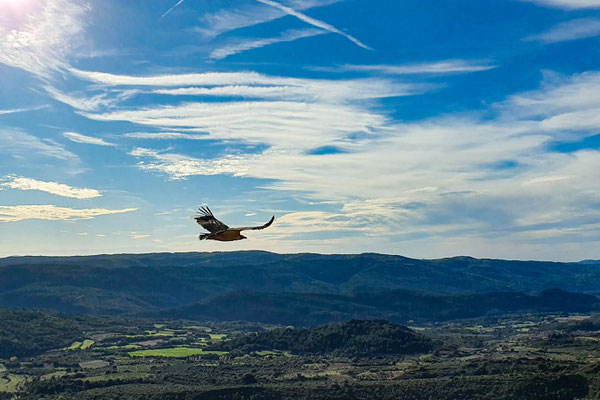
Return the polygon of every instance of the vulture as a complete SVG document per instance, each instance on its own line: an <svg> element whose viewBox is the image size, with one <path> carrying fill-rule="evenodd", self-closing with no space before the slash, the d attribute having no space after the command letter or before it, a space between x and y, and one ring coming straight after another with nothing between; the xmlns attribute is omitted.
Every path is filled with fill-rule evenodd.
<svg viewBox="0 0 600 400"><path fill-rule="evenodd" d="M196 222L211 233L203 233L199 235L199 240L236 241L234 240L248 239L244 236L239 233L244 230L258 230L268 228L273 222L275 217L274 216L265 224L261 226L251 227L245 227L231 228L215 218L211 210L206 206L199 208L199 214L195 218Z"/></svg>

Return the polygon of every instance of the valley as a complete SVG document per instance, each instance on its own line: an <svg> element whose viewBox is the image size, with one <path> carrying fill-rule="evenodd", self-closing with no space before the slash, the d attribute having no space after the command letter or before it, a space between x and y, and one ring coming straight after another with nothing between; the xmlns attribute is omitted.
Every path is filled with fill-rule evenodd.
<svg viewBox="0 0 600 400"><path fill-rule="evenodd" d="M409 329L379 321L355 321L308 329L244 323L199 323L194 321L55 316L57 324L76 325L81 329L77 334L67 329L57 332L55 348L34 355L2 357L0 375L0 398L49 399L69 398L84 399L142 398L149 399L220 399L239 398L272 399L312 398L325 399L353 398L410 399L597 399L600 393L600 315L552 315L529 314L414 325ZM416 338L425 345L405 351L377 351L388 348L381 341L382 324L403 334L401 341L408 343ZM12 319L30 321L22 329L34 329L47 315L39 312L21 311L2 311L3 324ZM318 345L312 351L284 350L286 333L295 342L302 335L309 349L312 340ZM336 350L323 347L328 335L344 345ZM362 336L356 334L356 325L363 327ZM24 349L30 348L29 343L21 343Z"/></svg>

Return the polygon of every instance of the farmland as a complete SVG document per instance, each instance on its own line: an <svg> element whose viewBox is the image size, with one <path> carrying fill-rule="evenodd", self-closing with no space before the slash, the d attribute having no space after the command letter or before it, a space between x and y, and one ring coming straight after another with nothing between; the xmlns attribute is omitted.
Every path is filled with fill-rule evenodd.
<svg viewBox="0 0 600 400"><path fill-rule="evenodd" d="M184 358L196 355L222 355L227 354L227 352L219 351L207 351L200 348L178 347L173 348L140 350L127 353L131 357L165 357Z"/></svg>
<svg viewBox="0 0 600 400"><path fill-rule="evenodd" d="M195 398L314 398L331 399L345 393L354 398L383 398L435 399L483 398L511 399L597 399L600 394L600 315L526 314L416 325L408 329L378 321L355 322L308 329L241 323L213 323L144 319L52 317L54 322L79 328L56 338L57 343L72 343L29 356L14 356L0 360L0 399L74 398L78 399L135 397L152 399ZM419 345L412 352L406 347L400 350L380 351L381 339L376 336L382 329L387 331L385 337L395 336ZM337 334L336 343L343 343L343 348L328 348L322 344ZM31 314L26 318L50 318L44 314ZM23 321L25 312L11 312ZM366 343L372 351L365 354L362 346ZM343 341L348 332L353 332L349 340Z"/></svg>

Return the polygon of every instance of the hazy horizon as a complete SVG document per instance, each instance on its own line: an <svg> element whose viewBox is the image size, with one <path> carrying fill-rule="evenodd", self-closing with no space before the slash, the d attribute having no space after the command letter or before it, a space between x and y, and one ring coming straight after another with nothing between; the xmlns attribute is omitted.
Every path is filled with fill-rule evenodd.
<svg viewBox="0 0 600 400"><path fill-rule="evenodd" d="M352 256L369 255L369 254L381 256L400 257L411 259L427 261L431 261L443 259L464 258L470 258L483 260L487 259L492 260L504 261L543 262L572 263L581 263L590 262L593 266L596 261L600 264L600 259L591 259L569 260L558 261L545 259L527 259L505 258L476 257L468 255L452 255L441 257L411 257L400 254L373 252L355 252L340 253L333 252L329 253L303 252L281 252L258 249L249 249L247 250L210 250L204 251L200 250L180 251L131 252L124 251L120 252L92 253L67 254L46 252L42 254L21 254L6 256L1 256L0 259L13 258L40 257L58 257L62 258L79 257L112 256L126 256L170 254L174 255L196 253L201 254L251 252L265 252L280 255L308 255L339 256Z"/></svg>

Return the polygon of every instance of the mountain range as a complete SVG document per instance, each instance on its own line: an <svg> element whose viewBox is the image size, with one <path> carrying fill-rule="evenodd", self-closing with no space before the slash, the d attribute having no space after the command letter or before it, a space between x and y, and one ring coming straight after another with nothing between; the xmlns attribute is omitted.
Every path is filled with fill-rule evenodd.
<svg viewBox="0 0 600 400"><path fill-rule="evenodd" d="M562 312L585 311L596 309L600 292L600 265L591 262L569 263L480 259L461 257L428 260L370 253L354 255L280 254L257 251L240 252L126 254L68 257L12 257L0 259L0 307L55 310L66 314L175 316L192 319L233 320L310 325L359 318L383 318L394 321L449 319L499 313L530 311L553 311Z"/></svg>

